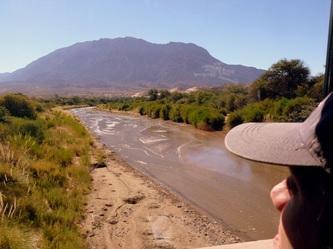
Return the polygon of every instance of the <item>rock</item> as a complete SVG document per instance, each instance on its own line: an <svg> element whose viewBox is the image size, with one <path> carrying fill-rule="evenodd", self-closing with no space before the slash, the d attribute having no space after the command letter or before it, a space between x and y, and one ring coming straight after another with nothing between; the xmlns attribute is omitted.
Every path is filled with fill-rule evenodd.
<svg viewBox="0 0 333 249"><path fill-rule="evenodd" d="M118 223L118 220L114 219L110 220L109 223L113 225Z"/></svg>
<svg viewBox="0 0 333 249"><path fill-rule="evenodd" d="M103 161L101 162L97 162L93 164L92 165L93 168L103 168L107 167L106 163Z"/></svg>
<svg viewBox="0 0 333 249"><path fill-rule="evenodd" d="M143 230L142 235L149 236L154 234L150 231L144 231Z"/></svg>
<svg viewBox="0 0 333 249"><path fill-rule="evenodd" d="M149 207L151 209L155 209L160 208L160 204L156 203L152 203Z"/></svg>
<svg viewBox="0 0 333 249"><path fill-rule="evenodd" d="M137 194L139 195L132 196L124 199L124 202L130 204L136 204L145 198L146 197L142 194Z"/></svg>

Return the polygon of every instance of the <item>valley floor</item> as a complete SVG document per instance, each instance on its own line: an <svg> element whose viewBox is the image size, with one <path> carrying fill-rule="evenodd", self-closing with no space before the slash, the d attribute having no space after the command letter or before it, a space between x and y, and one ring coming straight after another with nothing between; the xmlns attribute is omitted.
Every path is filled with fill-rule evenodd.
<svg viewBox="0 0 333 249"><path fill-rule="evenodd" d="M148 248L195 248L214 245L228 244L240 241L238 237L232 234L226 227L214 220L202 214L150 179L128 165L114 153L107 150L97 143L97 147L106 151L106 167L96 168L91 173L93 181L92 190L87 199L86 208L86 219L82 225L89 248L113 249L124 248L133 249Z"/></svg>

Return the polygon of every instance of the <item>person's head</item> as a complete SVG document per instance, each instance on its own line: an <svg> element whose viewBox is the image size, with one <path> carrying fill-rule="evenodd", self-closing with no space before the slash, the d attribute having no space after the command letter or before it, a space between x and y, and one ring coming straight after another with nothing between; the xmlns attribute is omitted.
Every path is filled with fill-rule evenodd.
<svg viewBox="0 0 333 249"><path fill-rule="evenodd" d="M246 124L230 131L226 138L226 146L232 152L243 157L254 160L276 164L289 165L291 174L285 183L275 188L273 195L273 202L281 212L282 234L286 234L288 241L294 249L312 249L333 248L333 130L333 96L331 93L319 106L304 123L292 124ZM283 188L285 185L286 192Z"/></svg>
<svg viewBox="0 0 333 249"><path fill-rule="evenodd" d="M287 187L291 194L291 198L284 209L282 217L282 222L290 242L295 249L300 248L321 248L333 248L333 176L332 172L333 168L333 134L332 130L333 126L333 98L328 98L321 112L321 116L315 128L315 134L321 148L316 152L323 158L325 163L324 168L320 167L290 167L291 175L287 180Z"/></svg>
<svg viewBox="0 0 333 249"><path fill-rule="evenodd" d="M333 248L333 176L321 168L307 167L291 167L291 175L287 180L287 187L290 193L290 200L286 204L282 212L282 223L287 236L294 249L310 249L314 248L323 249Z"/></svg>

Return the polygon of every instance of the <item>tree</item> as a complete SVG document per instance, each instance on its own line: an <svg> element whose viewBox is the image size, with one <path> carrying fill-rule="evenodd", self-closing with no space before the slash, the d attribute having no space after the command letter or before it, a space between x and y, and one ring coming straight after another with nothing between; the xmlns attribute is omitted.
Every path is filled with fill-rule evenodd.
<svg viewBox="0 0 333 249"><path fill-rule="evenodd" d="M163 99L168 97L172 94L167 90L160 90L159 95L159 99Z"/></svg>
<svg viewBox="0 0 333 249"><path fill-rule="evenodd" d="M195 100L198 105L201 105L209 101L212 97L212 93L205 91L198 91L200 92L196 92L194 96L195 96Z"/></svg>
<svg viewBox="0 0 333 249"><path fill-rule="evenodd" d="M258 79L252 84L251 89L251 94L254 98L259 100L267 98L274 98L283 97L292 98L296 96L297 89L302 88L309 89L309 78L310 72L308 67L304 66L303 62L297 59L290 60L284 59L274 64Z"/></svg>
<svg viewBox="0 0 333 249"><path fill-rule="evenodd" d="M174 103L182 99L185 95L182 93L178 92L175 92L171 93L171 99Z"/></svg>
<svg viewBox="0 0 333 249"><path fill-rule="evenodd" d="M151 101L157 100L158 96L158 90L156 89L150 89L148 92L148 99Z"/></svg>
<svg viewBox="0 0 333 249"><path fill-rule="evenodd" d="M316 76L312 77L310 81L311 87L309 90L308 95L308 96L313 98L317 100L315 101L321 101L324 97L324 89L323 91L324 85L324 75L323 74Z"/></svg>

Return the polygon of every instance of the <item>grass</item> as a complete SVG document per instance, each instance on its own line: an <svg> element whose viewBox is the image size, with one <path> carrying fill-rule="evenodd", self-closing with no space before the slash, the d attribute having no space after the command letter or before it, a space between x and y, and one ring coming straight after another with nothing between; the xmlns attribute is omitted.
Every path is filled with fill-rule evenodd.
<svg viewBox="0 0 333 249"><path fill-rule="evenodd" d="M90 161L90 153L92 141L84 127L73 117L62 112L49 109L39 109L34 116L30 118L21 114L17 117L9 114L0 123L0 249L42 248L49 249L86 248L85 242L78 225L82 217L85 195L89 190L91 181L89 173ZM29 109L33 105L29 102ZM27 101L31 100L20 96Z"/></svg>

